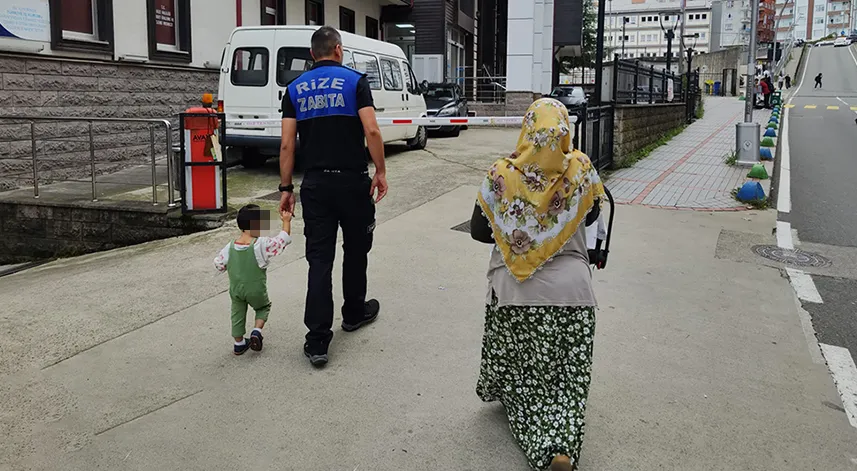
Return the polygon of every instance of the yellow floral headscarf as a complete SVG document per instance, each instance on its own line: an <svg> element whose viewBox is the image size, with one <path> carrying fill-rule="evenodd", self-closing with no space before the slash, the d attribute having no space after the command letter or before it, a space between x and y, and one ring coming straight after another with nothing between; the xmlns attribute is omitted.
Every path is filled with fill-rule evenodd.
<svg viewBox="0 0 857 471"><path fill-rule="evenodd" d="M543 98L533 103L526 113L515 153L510 157L499 160L492 165L479 193L478 200L482 210L491 224L495 241L511 274L520 282L527 280L546 262L556 255L577 230L580 223L593 206L605 194L600 178L586 156L578 150L570 151L571 135L568 112L563 104L553 99Z"/></svg>

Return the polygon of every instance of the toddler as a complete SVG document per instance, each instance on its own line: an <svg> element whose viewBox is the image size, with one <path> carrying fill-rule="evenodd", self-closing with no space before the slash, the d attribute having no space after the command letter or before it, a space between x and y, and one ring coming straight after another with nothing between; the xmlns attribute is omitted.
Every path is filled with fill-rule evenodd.
<svg viewBox="0 0 857 471"><path fill-rule="evenodd" d="M214 260L215 268L221 272L228 272L230 285L232 335L234 339L234 355L242 355L249 348L255 351L261 351L263 346L262 330L267 320L271 305L267 291L266 271L270 259L280 253L291 243L290 230L292 214L286 211L281 211L282 231L276 237L259 237L264 225L267 226L267 211L262 211L258 205L250 204L240 208L237 217L237 223L241 233L240 237L226 245ZM255 310L255 326L248 341L244 336L246 332L246 317L248 305Z"/></svg>

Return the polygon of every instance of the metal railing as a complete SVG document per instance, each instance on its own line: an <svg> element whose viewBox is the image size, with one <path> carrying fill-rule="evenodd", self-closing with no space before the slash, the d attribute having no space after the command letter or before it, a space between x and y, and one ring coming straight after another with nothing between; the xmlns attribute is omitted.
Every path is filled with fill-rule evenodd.
<svg viewBox="0 0 857 471"><path fill-rule="evenodd" d="M39 181L40 179L36 124L40 122L86 122L88 131L89 167L92 197L93 202L98 200L97 184L96 157L96 144L93 123L107 123L148 124L151 174L152 198L153 205L158 205L158 198L157 157L155 131L156 127L163 126L165 138L166 154L168 206L172 207L176 205L174 190L174 170L172 136L173 128L172 123L166 119L107 118L91 117L43 117L0 115L0 121L12 121L4 124L28 123L30 132L33 188L34 198L40 198ZM44 140L70 140L63 137L51 137Z"/></svg>
<svg viewBox="0 0 857 471"><path fill-rule="evenodd" d="M449 77L448 81L459 85L462 90L463 96L470 101L485 103L505 103L506 89L506 77L476 76Z"/></svg>
<svg viewBox="0 0 857 471"><path fill-rule="evenodd" d="M613 62L613 99L615 103L626 104L681 102L682 81L681 76L661 69L656 69L654 65L641 64L639 60L629 61L620 59L616 56ZM672 81L673 97L669 96L669 81Z"/></svg>

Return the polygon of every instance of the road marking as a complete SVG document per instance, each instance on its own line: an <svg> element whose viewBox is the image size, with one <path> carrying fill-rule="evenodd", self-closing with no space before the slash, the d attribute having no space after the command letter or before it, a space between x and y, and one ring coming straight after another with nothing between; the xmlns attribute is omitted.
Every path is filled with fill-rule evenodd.
<svg viewBox="0 0 857 471"><path fill-rule="evenodd" d="M791 99L799 94L799 92L803 84L810 61L811 54L813 50L811 47L808 51L807 56L806 63L799 83L798 84L797 88L794 93L789 99L789 103L791 103Z"/></svg>
<svg viewBox="0 0 857 471"><path fill-rule="evenodd" d="M852 58L855 63L856 66L857 64L857 56L856 58L851 47L849 47L848 50Z"/></svg>
<svg viewBox="0 0 857 471"><path fill-rule="evenodd" d="M792 108L796 106L793 104L786 104L784 107L788 109L788 108Z"/></svg>
<svg viewBox="0 0 857 471"><path fill-rule="evenodd" d="M776 233L777 243L778 247L785 249L793 250L794 247L792 239L791 226L789 222L783 221L777 221L776 226Z"/></svg>
<svg viewBox="0 0 857 471"><path fill-rule="evenodd" d="M823 301L810 275L800 270L789 268L785 268L797 297L803 301L811 303L822 304Z"/></svg>
<svg viewBox="0 0 857 471"><path fill-rule="evenodd" d="M839 106L833 105L829 105L825 108L828 110L839 110Z"/></svg>
<svg viewBox="0 0 857 471"><path fill-rule="evenodd" d="M807 109L815 109L818 107L815 105L805 105L804 108Z"/></svg>
<svg viewBox="0 0 857 471"><path fill-rule="evenodd" d="M820 344L821 350L827 362L828 368L833 377L849 421L852 426L857 427L857 367L848 349L836 346L824 344Z"/></svg>
<svg viewBox="0 0 857 471"><path fill-rule="evenodd" d="M849 106L849 103L846 102L839 97L837 95L836 99L842 103L847 106Z"/></svg>
<svg viewBox="0 0 857 471"><path fill-rule="evenodd" d="M857 106L852 106L851 105L850 110L853 111L857 112Z"/></svg>
<svg viewBox="0 0 857 471"><path fill-rule="evenodd" d="M777 211L785 213L789 213L791 208L790 189L790 159L788 133L789 127L787 121L789 110L783 109L782 121L783 125L780 136L781 148L779 178L777 205Z"/></svg>
<svg viewBox="0 0 857 471"><path fill-rule="evenodd" d="M791 232L792 232L793 245L798 246L801 244L800 239L799 241L797 229L793 228L792 228Z"/></svg>

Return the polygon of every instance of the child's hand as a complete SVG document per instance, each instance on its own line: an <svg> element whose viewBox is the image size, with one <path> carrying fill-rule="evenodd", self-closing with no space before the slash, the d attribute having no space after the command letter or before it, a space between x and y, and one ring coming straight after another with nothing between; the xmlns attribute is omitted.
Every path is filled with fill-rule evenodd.
<svg viewBox="0 0 857 471"><path fill-rule="evenodd" d="M285 222L290 222L293 216L292 213L286 210L281 210L280 213L281 220Z"/></svg>

